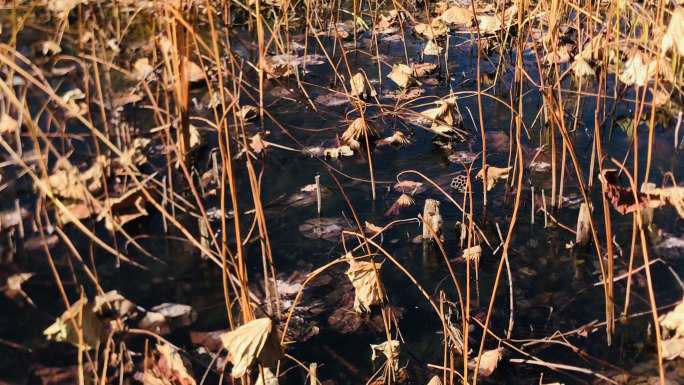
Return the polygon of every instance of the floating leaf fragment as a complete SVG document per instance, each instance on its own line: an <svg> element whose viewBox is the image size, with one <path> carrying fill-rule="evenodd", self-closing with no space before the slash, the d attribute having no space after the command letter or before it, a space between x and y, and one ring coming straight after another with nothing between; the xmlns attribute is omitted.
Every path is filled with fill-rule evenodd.
<svg viewBox="0 0 684 385"><path fill-rule="evenodd" d="M330 241L335 241L339 236L346 225L346 222L341 218L328 218L324 217L322 218L313 218L305 220L298 228L299 230L305 237L313 239L322 239Z"/></svg>
<svg viewBox="0 0 684 385"><path fill-rule="evenodd" d="M396 191L404 193L408 193L412 195L418 194L424 192L426 189L424 183L415 181L407 180L402 180L394 185L393 187Z"/></svg>
<svg viewBox="0 0 684 385"><path fill-rule="evenodd" d="M507 179L510 171L512 167L501 168L487 165L485 169L481 170L475 175L477 179L484 179L485 186L487 191L490 191L494 186L498 180L503 179ZM484 170L485 171L486 169L486 179Z"/></svg>
<svg viewBox="0 0 684 385"><path fill-rule="evenodd" d="M331 159L336 159L343 156L347 157L349 156L353 156L354 152L351 148L351 147L347 145L337 147L324 149L323 154L326 157L333 158Z"/></svg>
<svg viewBox="0 0 684 385"><path fill-rule="evenodd" d="M35 307L34 303L28 295L24 291L22 287L23 283L29 280L34 274L32 273L18 273L12 275L8 277L4 286L0 287L0 292L3 292L7 298L16 302L20 305L23 305L25 303Z"/></svg>
<svg viewBox="0 0 684 385"><path fill-rule="evenodd" d="M164 303L151 308L140 322L139 327L143 329L152 331L159 334L164 335L171 333L174 329L188 326L195 322L197 318L197 314L191 306L183 304L169 303Z"/></svg>

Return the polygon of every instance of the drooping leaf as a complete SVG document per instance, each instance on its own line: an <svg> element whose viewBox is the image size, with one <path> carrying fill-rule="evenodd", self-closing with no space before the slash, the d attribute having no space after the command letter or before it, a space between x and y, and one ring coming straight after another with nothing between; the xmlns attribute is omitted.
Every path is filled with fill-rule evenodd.
<svg viewBox="0 0 684 385"><path fill-rule="evenodd" d="M575 242L577 245L584 246L590 241L591 237L591 213L588 205L583 201L580 206L580 210L578 216L576 230L576 238Z"/></svg>
<svg viewBox="0 0 684 385"><path fill-rule="evenodd" d="M178 350L174 347L167 343L159 343L156 348L158 357L150 369L145 371L142 377L142 382L147 385L196 385L196 381L189 372L190 365L188 361L184 359Z"/></svg>
<svg viewBox="0 0 684 385"><path fill-rule="evenodd" d="M376 93L372 86L367 82L365 76L360 72L355 73L350 80L350 95L357 98L367 99L371 97L376 96Z"/></svg>
<svg viewBox="0 0 684 385"><path fill-rule="evenodd" d="M482 253L482 249L480 245L476 245L470 247L463 250L462 255L465 260L470 262L474 262L478 264Z"/></svg>
<svg viewBox="0 0 684 385"><path fill-rule="evenodd" d="M79 331L83 332L83 348L89 350L95 348L106 336L106 324L94 313L92 304L88 303L87 298L82 298L75 302L51 325L42 332L47 339L59 342L68 342L76 346L80 346ZM75 324L78 328L73 328Z"/></svg>
<svg viewBox="0 0 684 385"><path fill-rule="evenodd" d="M370 310L370 306L382 303L381 288L379 274L382 264L373 262L357 261L352 258L348 258L349 268L346 273L355 290L354 309L357 313L362 313Z"/></svg>
<svg viewBox="0 0 684 385"><path fill-rule="evenodd" d="M354 120L344 132L341 137L342 141L348 144L367 138L370 140L372 140L378 137L378 133L373 124L364 118L360 117Z"/></svg>
<svg viewBox="0 0 684 385"><path fill-rule="evenodd" d="M480 361L479 371L478 372L480 376L486 377L490 376L496 368L500 359L502 358L503 348L498 348L496 349L488 350L482 353ZM469 367L474 368L476 364L475 359L472 359L469 363Z"/></svg>
<svg viewBox="0 0 684 385"><path fill-rule="evenodd" d="M229 353L229 359L233 366L231 373L233 378L239 378L245 375L247 371L254 363L259 362L264 366L274 368L280 356L280 347L277 335L274 331L272 321L268 318L259 318L251 321L233 330L222 335L221 339L224 347Z"/></svg>
<svg viewBox="0 0 684 385"><path fill-rule="evenodd" d="M666 53L671 49L680 56L684 57L684 7L679 6L672 12L672 16L661 45L661 52Z"/></svg>
<svg viewBox="0 0 684 385"><path fill-rule="evenodd" d="M375 361L378 357L384 357L391 366L392 370L397 370L399 367L400 341L395 340L387 341L380 344L370 344L372 354L371 361Z"/></svg>

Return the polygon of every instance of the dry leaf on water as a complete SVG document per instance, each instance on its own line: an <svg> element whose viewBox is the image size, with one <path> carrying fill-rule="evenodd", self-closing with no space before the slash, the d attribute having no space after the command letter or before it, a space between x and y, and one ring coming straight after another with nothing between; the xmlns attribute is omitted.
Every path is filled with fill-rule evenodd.
<svg viewBox="0 0 684 385"><path fill-rule="evenodd" d="M336 159L343 156L347 157L349 156L353 156L354 152L351 148L351 147L347 145L345 145L338 147L334 148L330 148L324 149L323 154L326 157L333 158L331 159Z"/></svg>
<svg viewBox="0 0 684 385"><path fill-rule="evenodd" d="M105 218L105 226L108 230L113 231L119 227L137 219L149 215L145 207L146 203L146 199L140 189L134 189L128 191L122 195L117 197L107 197L104 202L104 206L97 219L99 221Z"/></svg>
<svg viewBox="0 0 684 385"><path fill-rule="evenodd" d="M390 34L396 32L396 28L393 27L398 17L398 12L395 10L390 10L387 15L380 15L379 19L374 25L374 29L380 33L385 34Z"/></svg>
<svg viewBox="0 0 684 385"><path fill-rule="evenodd" d="M427 384L428 385L441 385L443 384L441 379L442 378L436 375L434 376L433 376Z"/></svg>
<svg viewBox="0 0 684 385"><path fill-rule="evenodd" d="M456 135L463 139L463 136L460 132L456 130L456 126L462 122L462 117L454 110L455 102L449 99L450 100L441 100L436 102L437 107L432 108L421 112L421 115L426 118L432 124L428 130L436 134L446 136L451 136Z"/></svg>
<svg viewBox="0 0 684 385"><path fill-rule="evenodd" d="M664 359L669 360L673 360L679 358L684 358L684 337L680 337L678 338L674 338L666 339L662 341L662 354Z"/></svg>
<svg viewBox="0 0 684 385"><path fill-rule="evenodd" d="M674 207L678 213L680 217L684 218L684 187L676 186L672 187L647 189L642 192L638 192L634 193L631 188L618 185L618 174L616 169L606 169L598 176L606 196L615 210L622 214L635 212L640 208L658 208L668 204Z"/></svg>
<svg viewBox="0 0 684 385"><path fill-rule="evenodd" d="M469 8L457 6L451 6L438 17L447 24L452 25L466 27L470 27L474 19L472 11Z"/></svg>
<svg viewBox="0 0 684 385"><path fill-rule="evenodd" d="M674 335L662 341L662 347L663 357L668 360L672 360L678 358L684 358L684 298L675 308L663 316L660 317L659 322L664 329L672 331Z"/></svg>
<svg viewBox="0 0 684 385"><path fill-rule="evenodd" d="M268 79L274 79L283 77L287 77L291 76L295 74L295 67L292 61L292 55L275 55L265 57L263 63L262 67L267 76Z"/></svg>
<svg viewBox="0 0 684 385"><path fill-rule="evenodd" d="M357 313L362 313L370 310L370 306L380 304L382 301L379 274L382 265L381 263L357 261L350 257L348 260L349 268L346 273L352 284L355 290L354 309Z"/></svg>
<svg viewBox="0 0 684 385"><path fill-rule="evenodd" d="M680 56L684 57L684 7L677 7L673 12L666 32L663 39L660 52L665 53L671 49Z"/></svg>
<svg viewBox="0 0 684 385"><path fill-rule="evenodd" d="M414 72L412 68L404 64L396 64L392 66L392 71L386 76L401 88L406 88L411 84L412 78Z"/></svg>
<svg viewBox="0 0 684 385"><path fill-rule="evenodd" d="M152 308L145 314L144 318L140 321L139 326L142 329L149 330L162 335L168 334L177 328L186 327L197 321L197 314L191 306L183 304L169 303L163 303Z"/></svg>
<svg viewBox="0 0 684 385"><path fill-rule="evenodd" d="M512 167L501 168L487 165L486 168L479 171L476 176L476 179L483 179L485 174L484 170L486 170L486 177L485 186L487 191L491 190L499 179L507 179L510 171Z"/></svg>
<svg viewBox="0 0 684 385"><path fill-rule="evenodd" d="M429 40L425 46L423 50L423 54L429 56L437 56L441 54L443 50L434 40Z"/></svg>
<svg viewBox="0 0 684 385"><path fill-rule="evenodd" d="M146 370L142 376L142 382L147 385L196 385L196 382L189 372L188 368L190 367L189 363L184 359L176 348L167 343L159 343L157 347L158 358L149 370Z"/></svg>
<svg viewBox="0 0 684 385"><path fill-rule="evenodd" d="M272 321L268 318L260 318L249 322L232 331L226 333L220 337L224 347L229 353L228 357L233 366L231 373L233 378L239 378L245 375L246 371L257 361L264 366L274 368L280 356L280 347L277 335L274 331Z"/></svg>
<svg viewBox="0 0 684 385"><path fill-rule="evenodd" d="M107 159L103 155L97 157L92 166L84 172L80 172L76 167L72 165L64 158L59 159L56 164L51 175L39 182L43 186L41 189L49 190L55 195L63 199L63 203L68 211L75 217L79 219L83 219L100 212L102 207L101 203L92 197L91 193L95 193L101 189L101 183ZM68 223L73 219L61 210L57 210L55 214L64 225Z"/></svg>
<svg viewBox="0 0 684 385"><path fill-rule="evenodd" d="M372 234L376 234L382 231L382 227L376 225L367 221L364 222L365 231L368 233Z"/></svg>
<svg viewBox="0 0 684 385"><path fill-rule="evenodd" d="M304 221L298 228L299 230L305 237L313 239L322 239L330 241L336 241L346 224L343 218L329 218L323 217L321 218L311 218Z"/></svg>
<svg viewBox="0 0 684 385"><path fill-rule="evenodd" d="M433 63L414 63L411 67L413 71L413 75L418 78L424 77L434 72L437 67L437 65Z"/></svg>
<svg viewBox="0 0 684 385"><path fill-rule="evenodd" d="M391 365L394 370L397 370L399 366L400 342L396 340L392 340L390 341L386 341L380 344L372 344L370 345L372 353L371 359L373 362L380 357L384 357Z"/></svg>
<svg viewBox="0 0 684 385"><path fill-rule="evenodd" d="M413 195L421 193L426 190L424 183L416 181L406 180L402 180L393 186L394 190L403 193L407 193Z"/></svg>
<svg viewBox="0 0 684 385"><path fill-rule="evenodd" d="M546 64L562 64L570 62L570 56L571 46L567 44L563 44L554 51L549 52L543 59Z"/></svg>
<svg viewBox="0 0 684 385"><path fill-rule="evenodd" d="M14 274L8 277L4 286L0 287L0 291L3 292L6 297L16 302L20 305L26 303L32 306L35 306L33 302L29 296L23 291L22 285L32 277L34 273L17 273L19 274Z"/></svg>
<svg viewBox="0 0 684 385"><path fill-rule="evenodd" d="M417 23L414 27L415 33L423 37L428 40L433 40L441 38L446 36L449 30L445 22L438 18L434 18L430 24L422 23Z"/></svg>
<svg viewBox="0 0 684 385"><path fill-rule="evenodd" d="M68 342L79 347L79 332L74 327L74 322L83 333L83 348L89 350L95 348L106 336L106 324L93 312L93 305L89 303L87 299L83 298L74 303L51 325L42 332L47 339L59 342Z"/></svg>
<svg viewBox="0 0 684 385"><path fill-rule="evenodd" d="M12 134L18 131L19 127L19 123L7 113L3 113L0 119L0 135L8 134Z"/></svg>
<svg viewBox="0 0 684 385"><path fill-rule="evenodd" d="M502 356L503 348L498 348L496 349L488 350L482 353L480 361L479 371L478 372L480 376L486 377L491 375L497 367L498 363ZM475 368L475 358L469 362L469 368Z"/></svg>
<svg viewBox="0 0 684 385"><path fill-rule="evenodd" d="M268 147L269 143L261 138L261 135L262 134L258 133L256 134L250 138L250 141L249 145L252 150L257 154L261 153L262 151Z"/></svg>

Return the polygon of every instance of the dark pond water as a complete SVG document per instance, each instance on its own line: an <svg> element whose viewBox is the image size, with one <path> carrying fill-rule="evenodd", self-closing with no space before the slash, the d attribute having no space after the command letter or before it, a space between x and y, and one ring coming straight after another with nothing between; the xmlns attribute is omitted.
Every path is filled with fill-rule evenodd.
<svg viewBox="0 0 684 385"><path fill-rule="evenodd" d="M417 112L428 108L439 98L454 92L471 138L446 150L437 145L432 134L388 113L397 102L385 96L397 89L386 77L391 64L404 62L404 47L400 40L380 41L382 85L378 82L377 62L367 54L371 36L367 32L358 36L358 51L347 41L350 72L364 70L375 86L383 107L371 106L364 113L385 137L401 129L413 143L401 147L385 146L372 149L376 194L373 201L365 155L323 161L307 155L270 147L255 163L263 172L262 193L276 268L282 278L296 271L309 271L345 254L341 242L307 238L297 229L306 220L318 217L315 203L297 208L286 200L320 175L320 183L331 192L324 195L320 217L344 218L351 224L350 210L331 175L337 177L361 221L382 225L392 220L416 218L426 198L440 199L446 250L460 283L465 286L465 265L458 257L461 252L455 225L463 216L434 188L415 194L416 204L391 217L385 214L400 194L392 187L403 170L416 170L437 181L460 203L464 196L448 186L451 178L465 168L449 160L449 155L480 152L481 148L477 118L477 100L468 92L476 88L476 53L465 35L451 36L447 64L443 58L425 57L426 61L439 63L439 70L423 86L423 96L404 105ZM509 253L514 303L513 344L521 348L526 341L574 330L593 321L604 322L603 288L593 285L601 279L594 248L566 248L575 235L546 221L541 211L531 217L532 188L539 208L542 190L549 201L551 170L525 169L521 208ZM66 229L85 259L92 259L104 289L116 289L145 309L163 302L188 303L200 314L193 326L172 333L169 339L192 352L188 330L205 331L227 328L220 273L172 228L166 234L160 214L153 214L126 227L148 251L165 263L155 263L118 238L118 246L148 268L147 272L124 264L117 269L111 257L89 243L73 228ZM17 237L3 234L3 254L15 253L13 267L36 274L24 287L37 306L20 308L13 302L0 298L0 377L21 384L35 367L74 365L74 349L45 342L41 333L63 310L43 250L23 251L9 242ZM587 336L571 335L567 339L577 350L555 343L525 346L525 351L547 361L584 367L610 376L624 371L645 377L657 374L649 313L618 323L612 345L607 347L604 327L588 328ZM265 103L280 125L265 121L266 140L295 148L332 145L357 113L348 103L311 110L293 79L267 80ZM431 373L426 364L442 364L442 324L414 285L387 260L381 274L392 305L403 310L399 328L404 341L400 363L410 369L413 383L424 383ZM383 342L385 334L366 325L350 335L341 333L328 326L329 310L310 319L321 331L305 343L292 345L287 352L305 362L319 362L319 378L342 384L363 384L374 371L369 344ZM512 216L513 195L501 181L488 195L488 207L483 209L481 182L474 185L474 215L493 247L483 244L477 281L472 280L472 315L483 320L501 253L497 224L504 236ZM441 289L452 302L457 298L445 264L436 250L411 241L423 231L417 222L398 224L383 235L382 246L404 265L435 299ZM519 384L538 383L542 371L546 382L582 383L596 380L590 375L509 362L509 358L525 357L508 349L496 372L484 382ZM652 236L650 259L663 258L652 266L658 306L669 305L681 298L681 290L673 274L684 274L683 250L655 248L662 238ZM488 141L487 163L502 167L508 165L511 124L510 108L487 96L482 105ZM680 181L684 164L672 145L675 117L665 116L656 128L651 179L659 186L669 170ZM632 145L632 137L615 123L633 114L633 102L606 100L602 139L608 156L623 160ZM523 142L527 161L549 136L538 115L542 104L538 89L526 82ZM586 179L592 152L595 98L580 97L579 120L571 137ZM574 229L581 201L574 171L568 160L564 193L565 203L552 214L560 222ZM304 84L313 100L342 88L327 64L308 66ZM63 242L50 247L69 294L74 296L84 277ZM626 271L632 227L631 217L611 211L615 243L620 246L616 261L616 277ZM656 211L651 232L682 238L684 223L670 207ZM505 336L509 318L508 279L502 277L491 326L496 335ZM19 180L1 206L11 208L15 197L29 208L36 202L27 180ZM649 310L644 277L635 277L630 315ZM261 254L258 240L246 244L253 285L261 281ZM144 137L153 124L148 112L128 106L126 116ZM253 207L243 160L239 161L237 170L242 212ZM512 69L501 73L500 80L487 91L510 104ZM208 132L206 145L198 153L195 164L200 173L208 170L215 141ZM406 46L410 60L419 61L424 42L407 33ZM246 34L235 40L235 51L246 58L255 55L250 36ZM565 96L567 127L572 127L577 95L568 91ZM647 128L639 126L640 171L645 169ZM623 307L626 280L616 283L616 315ZM499 59L497 54L482 62L482 72L493 73ZM305 381L301 371L294 370L283 380L293 384ZM534 56L528 52L524 59L530 74L538 74ZM600 209L600 186L594 177L591 198ZM165 169L162 156L148 164L148 173ZM344 267L330 270L330 279L344 281ZM469 345L477 347L482 329L475 327ZM197 234L196 219L180 216L184 223ZM203 196L206 208L219 206L215 196ZM574 92L578 84L568 77L562 87ZM191 91L197 101L205 97L203 86ZM249 214L241 216L247 229L254 218ZM309 40L310 53L321 53L314 41ZM400 178L425 182L414 174L405 174ZM602 209L593 213L596 223L602 223ZM141 349L140 341L130 340L131 349ZM98 227L98 234L113 242L105 230ZM496 341L489 338L485 348L496 348ZM546 162L551 158L548 149L539 159ZM583 91L593 93L595 85L584 85ZM89 149L75 155L88 160ZM599 237L605 245L603 226L599 225ZM208 115L207 111L194 110L193 116ZM247 128L255 134L259 128L255 123ZM473 176L480 168L479 158L473 168ZM38 234L27 227L27 238ZM632 91L624 93L626 99L634 98ZM643 264L637 251L636 266ZM7 168L6 176L17 174ZM339 46L332 61L339 58ZM327 293L319 291L323 302Z"/></svg>

